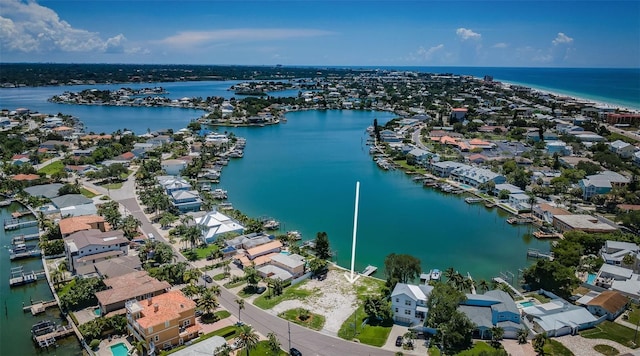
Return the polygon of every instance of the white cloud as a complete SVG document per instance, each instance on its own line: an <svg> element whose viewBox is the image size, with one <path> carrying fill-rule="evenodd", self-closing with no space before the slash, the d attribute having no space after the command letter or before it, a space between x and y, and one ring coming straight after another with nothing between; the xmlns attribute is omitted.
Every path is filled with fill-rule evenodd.
<svg viewBox="0 0 640 356"><path fill-rule="evenodd" d="M471 39L473 40L477 40L481 39L481 34L475 32L470 29L463 28L459 28L456 30L456 34L463 40L467 40Z"/></svg>
<svg viewBox="0 0 640 356"><path fill-rule="evenodd" d="M556 38L552 41L553 45L566 44L570 44L573 42L573 38L572 38L561 32L559 32Z"/></svg>
<svg viewBox="0 0 640 356"><path fill-rule="evenodd" d="M492 48L507 48L509 45L507 43L501 42L499 43L497 43L492 46Z"/></svg>
<svg viewBox="0 0 640 356"><path fill-rule="evenodd" d="M333 32L321 30L309 29L289 29L285 28L281 29L276 28L272 29L250 28L241 28L239 29L230 29L207 31L185 31L158 41L163 44L173 46L187 47L211 43L227 41L253 41L276 40L294 38L303 38L323 36L333 34Z"/></svg>
<svg viewBox="0 0 640 356"><path fill-rule="evenodd" d="M425 49L425 48L421 46L418 50L417 52L418 56L424 58L422 59L430 60L432 59L434 54L443 49L444 49L444 44L439 44L439 45L428 48L430 49Z"/></svg>
<svg viewBox="0 0 640 356"><path fill-rule="evenodd" d="M0 47L9 52L23 52L27 53L38 52L106 52L115 53L124 52L125 36L121 34L105 40L96 33L74 28L68 23L60 18L56 12L33 1L23 2L19 0L2 0L2 13L0 17Z"/></svg>

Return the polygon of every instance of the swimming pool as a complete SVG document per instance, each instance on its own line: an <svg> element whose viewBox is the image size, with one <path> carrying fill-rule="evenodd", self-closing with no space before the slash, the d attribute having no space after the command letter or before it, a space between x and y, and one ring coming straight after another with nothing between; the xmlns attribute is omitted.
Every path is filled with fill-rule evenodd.
<svg viewBox="0 0 640 356"><path fill-rule="evenodd" d="M95 315L99 317L100 315L101 317L101 310L98 308L97 308L93 310L94 314Z"/></svg>
<svg viewBox="0 0 640 356"><path fill-rule="evenodd" d="M123 343L119 343L114 345L110 346L111 352L113 356L127 356L128 354L128 350L127 346Z"/></svg>
<svg viewBox="0 0 640 356"><path fill-rule="evenodd" d="M519 303L523 308L525 307L529 307L535 305L535 302L531 301L527 301Z"/></svg>
<svg viewBox="0 0 640 356"><path fill-rule="evenodd" d="M597 274L589 273L587 278L586 281L587 284L594 285L595 282L597 277Z"/></svg>

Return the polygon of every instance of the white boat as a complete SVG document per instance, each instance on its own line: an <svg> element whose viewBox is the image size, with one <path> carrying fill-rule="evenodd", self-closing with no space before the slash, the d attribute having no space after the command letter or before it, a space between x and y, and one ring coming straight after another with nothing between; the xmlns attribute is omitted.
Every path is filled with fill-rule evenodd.
<svg viewBox="0 0 640 356"><path fill-rule="evenodd" d="M11 204L11 200L4 200L0 201L0 207L9 206Z"/></svg>
<svg viewBox="0 0 640 356"><path fill-rule="evenodd" d="M278 221L274 220L268 220L264 222L263 228L269 230L276 230L280 227L280 223Z"/></svg>
<svg viewBox="0 0 640 356"><path fill-rule="evenodd" d="M439 281L441 278L441 271L438 269L432 269L430 272L430 280L432 280Z"/></svg>
<svg viewBox="0 0 640 356"><path fill-rule="evenodd" d="M223 199L227 199L228 198L227 193L227 191L219 188L212 190L212 194L213 198L221 200Z"/></svg>

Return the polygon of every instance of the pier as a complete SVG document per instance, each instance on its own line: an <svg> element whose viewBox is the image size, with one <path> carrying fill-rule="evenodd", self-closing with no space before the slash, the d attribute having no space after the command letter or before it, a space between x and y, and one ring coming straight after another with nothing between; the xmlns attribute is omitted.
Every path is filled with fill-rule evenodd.
<svg viewBox="0 0 640 356"><path fill-rule="evenodd" d="M552 253L548 254L541 253L539 250L530 248L527 251L527 257L535 258L537 259L541 258L551 260L549 261L553 261L554 258Z"/></svg>
<svg viewBox="0 0 640 356"><path fill-rule="evenodd" d="M493 280L498 283L501 284L503 284L507 286L518 296L522 298L524 298L524 295L518 290L510 284L500 277L494 277Z"/></svg>
<svg viewBox="0 0 640 356"><path fill-rule="evenodd" d="M360 274L364 276L369 276L371 275L377 271L377 267L370 265L368 265Z"/></svg>
<svg viewBox="0 0 640 356"><path fill-rule="evenodd" d="M22 228L26 227L37 226L39 221L35 220L21 221L19 219L13 218L11 219L5 219L4 224L4 230L13 230Z"/></svg>
<svg viewBox="0 0 640 356"><path fill-rule="evenodd" d="M28 312L30 311L32 315L36 315L44 312L47 308L51 307L58 306L57 300L53 299L54 300L46 301L41 301L30 304L32 305L27 306L23 306L23 312Z"/></svg>
<svg viewBox="0 0 640 356"><path fill-rule="evenodd" d="M28 241L34 240L38 240L39 238L39 233L34 233L36 234L25 234L16 236L12 238L12 244L14 245L23 244Z"/></svg>
<svg viewBox="0 0 640 356"><path fill-rule="evenodd" d="M55 330L43 335L37 336L34 338L40 348L44 348L55 345L57 339L66 337L75 333L74 329L70 324L65 326L58 326Z"/></svg>
<svg viewBox="0 0 640 356"><path fill-rule="evenodd" d="M9 281L10 287L18 286L31 283L37 282L37 280L45 276L44 270L38 271L33 271L25 273L22 266L11 268L11 276Z"/></svg>

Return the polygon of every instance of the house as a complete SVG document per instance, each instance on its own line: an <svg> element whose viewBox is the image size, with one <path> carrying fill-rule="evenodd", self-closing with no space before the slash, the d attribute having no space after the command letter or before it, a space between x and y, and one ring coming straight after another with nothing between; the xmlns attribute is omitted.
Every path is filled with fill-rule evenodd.
<svg viewBox="0 0 640 356"><path fill-rule="evenodd" d="M171 159L169 160L163 160L161 163L162 170L164 170L165 171L167 175L175 175L175 176L179 175L182 170L187 166L187 162L183 160L175 159Z"/></svg>
<svg viewBox="0 0 640 356"><path fill-rule="evenodd" d="M402 141L401 137L398 136L394 131L388 130L383 130L381 131L380 132L380 138L382 142L393 143L398 143Z"/></svg>
<svg viewBox="0 0 640 356"><path fill-rule="evenodd" d="M532 209L532 214L537 218L544 222L549 224L553 223L553 217L557 215L568 215L572 214L568 211L551 205L547 203L536 204Z"/></svg>
<svg viewBox="0 0 640 356"><path fill-rule="evenodd" d="M598 317L606 315L607 320L613 321L625 311L629 303L629 298L616 291L604 291L601 293L586 304L587 310Z"/></svg>
<svg viewBox="0 0 640 356"><path fill-rule="evenodd" d="M557 337L567 335L576 335L579 330L587 329L593 327L602 321L597 318L589 312L586 308L574 305L550 293L542 291L553 298L548 302L543 304L526 307L521 310L523 317L523 322L536 333L541 333L545 332L549 337Z"/></svg>
<svg viewBox="0 0 640 356"><path fill-rule="evenodd" d="M245 254L250 260L254 260L258 257L276 252L280 252L283 246L282 242L278 240L273 240L273 241L245 250Z"/></svg>
<svg viewBox="0 0 640 356"><path fill-rule="evenodd" d="M635 150L635 146L632 145L626 142L620 140L616 140L616 141L610 143L609 146L610 151L618 155L623 158L631 158L634 154Z"/></svg>
<svg viewBox="0 0 640 356"><path fill-rule="evenodd" d="M509 183L503 183L499 184L495 184L495 186L492 192L495 196L499 195L501 191L508 191L510 195L511 194L521 194L525 193L525 191L518 187Z"/></svg>
<svg viewBox="0 0 640 356"><path fill-rule="evenodd" d="M189 191L193 189L190 183L184 179L180 177L174 176L158 176L156 178L159 183L165 190L167 194L171 194L176 191Z"/></svg>
<svg viewBox="0 0 640 356"><path fill-rule="evenodd" d="M522 193L516 193L514 194L509 194L508 203L511 206L515 209L519 211L531 211L531 198L529 195Z"/></svg>
<svg viewBox="0 0 640 356"><path fill-rule="evenodd" d="M88 265L78 266L77 271L77 275L86 278L91 277L112 278L142 270L142 265L139 256L122 256L112 258L91 264Z"/></svg>
<svg viewBox="0 0 640 356"><path fill-rule="evenodd" d="M548 155L552 156L555 154L557 154L561 156L567 156L571 155L573 151L572 146L571 146L567 144L562 141L548 141L550 142L545 142L546 146L546 150Z"/></svg>
<svg viewBox="0 0 640 356"><path fill-rule="evenodd" d="M469 163L480 164L481 164L487 161L488 159L487 157L481 154L472 154L465 158Z"/></svg>
<svg viewBox="0 0 640 356"><path fill-rule="evenodd" d="M64 126L59 126L52 129L51 129L54 133L58 134L63 137L68 137L72 135L74 130L72 127Z"/></svg>
<svg viewBox="0 0 640 356"><path fill-rule="evenodd" d="M422 167L426 167L429 163L434 154L431 152L417 148L414 148L407 153L407 161Z"/></svg>
<svg viewBox="0 0 640 356"><path fill-rule="evenodd" d="M607 233L618 230L617 228L599 221L596 217L589 215L578 215L570 214L568 215L554 215L553 220L553 225L558 231L563 232L575 230L587 232L600 233L598 232Z"/></svg>
<svg viewBox="0 0 640 356"><path fill-rule="evenodd" d="M496 184L501 184L506 182L506 177L487 169L464 165L453 169L450 173L451 178L454 180L477 188L480 185L492 181Z"/></svg>
<svg viewBox="0 0 640 356"><path fill-rule="evenodd" d="M293 278L301 277L305 272L305 266L306 262L304 257L297 254L292 254L288 255L286 254L280 253L271 257L271 265L275 266L284 270L292 274Z"/></svg>
<svg viewBox="0 0 640 356"><path fill-rule="evenodd" d="M583 192L583 197L585 200L590 198L595 195L604 194L608 193L615 187L625 186L630 183L630 179L616 172L610 171L604 171L594 175L587 176L579 181L579 186Z"/></svg>
<svg viewBox="0 0 640 356"><path fill-rule="evenodd" d="M218 236L230 232L243 233L244 227L231 218L217 211L212 211L194 219L195 224L203 226L203 230L202 241L207 244L214 242Z"/></svg>
<svg viewBox="0 0 640 356"><path fill-rule="evenodd" d="M636 257L640 251L640 247L634 243L627 242L615 241L607 240L601 249L600 254L602 258L606 264L615 265L619 266L623 264L622 261L625 256L629 255L634 256L634 262Z"/></svg>
<svg viewBox="0 0 640 356"><path fill-rule="evenodd" d="M521 319L519 311L514 301L507 292L499 290L494 290L481 294L466 294L466 300L457 308L462 312L477 326L473 333L475 338L485 339L491 337L490 332L491 328L496 326L501 327L504 331L503 338L513 339L517 338L518 332L525 327L520 323Z"/></svg>
<svg viewBox="0 0 640 356"><path fill-rule="evenodd" d="M633 156L633 162L635 165L640 167L640 151L636 152L635 152Z"/></svg>
<svg viewBox="0 0 640 356"><path fill-rule="evenodd" d="M64 185L61 183L51 183L49 184L45 184L37 185L25 188L24 187L24 191L30 195L36 197L44 197L50 199L59 196L59 189Z"/></svg>
<svg viewBox="0 0 640 356"><path fill-rule="evenodd" d="M633 299L637 303L640 299L640 274L635 273L630 269L604 263L600 268L596 276L595 285L599 287L617 291L628 297Z"/></svg>
<svg viewBox="0 0 640 356"><path fill-rule="evenodd" d="M76 267L85 264L93 263L113 257L123 256L128 254L129 241L123 235L122 231L102 231L94 229L75 232L64 238L65 253L69 266L69 271L75 273Z"/></svg>
<svg viewBox="0 0 640 356"><path fill-rule="evenodd" d="M457 168L466 167L471 167L462 163L451 161L443 161L441 162L430 163L430 171L437 176L446 178L450 176L452 171Z"/></svg>
<svg viewBox="0 0 640 356"><path fill-rule="evenodd" d="M427 303L427 299L433 289L432 286L423 284L419 285L414 285L402 283L397 283L392 292L391 297L393 319L396 323L405 324L410 326L421 325L423 324L428 312Z"/></svg>
<svg viewBox="0 0 640 356"><path fill-rule="evenodd" d="M109 224L105 221L104 217L96 215L91 215L87 216L83 216L64 218L59 221L59 227L62 237L64 238L74 233L79 231L95 229L104 232L109 230Z"/></svg>
<svg viewBox="0 0 640 356"><path fill-rule="evenodd" d="M19 166L28 163L29 163L32 161L29 159L29 155L21 154L16 154L11 157L11 162L13 165L17 165Z"/></svg>
<svg viewBox="0 0 640 356"><path fill-rule="evenodd" d="M96 295L102 315L125 308L126 301L135 300L140 301L166 293L172 287L167 281L160 281L153 277L149 276L147 272L143 270L129 273L120 276L103 279L107 289L96 293Z"/></svg>
<svg viewBox="0 0 640 356"><path fill-rule="evenodd" d="M459 122L464 120L466 117L468 110L467 108L453 108L450 115L450 119L455 122Z"/></svg>
<svg viewBox="0 0 640 356"><path fill-rule="evenodd" d="M25 182L29 184L31 184L39 180L40 180L40 176L36 174L18 174L11 177L12 180L17 181Z"/></svg>
<svg viewBox="0 0 640 356"><path fill-rule="evenodd" d="M46 148L48 152L53 153L58 152L56 151L60 149L64 146L67 150L71 146L69 142L63 141L53 140L49 140L44 142L39 145L39 148Z"/></svg>
<svg viewBox="0 0 640 356"><path fill-rule="evenodd" d="M202 205L202 201L197 191L191 191L180 190L172 192L170 195L172 205L178 209L182 213L194 211L199 211Z"/></svg>

